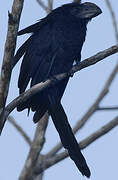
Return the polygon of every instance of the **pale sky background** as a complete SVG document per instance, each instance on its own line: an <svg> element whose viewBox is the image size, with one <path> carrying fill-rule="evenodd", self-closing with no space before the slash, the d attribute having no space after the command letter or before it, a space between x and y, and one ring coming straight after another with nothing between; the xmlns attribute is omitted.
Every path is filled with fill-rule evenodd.
<svg viewBox="0 0 118 180"><path fill-rule="evenodd" d="M90 106L94 101L99 93L116 63L116 54L95 65L85 69L75 75L70 81L67 88L62 101L69 120L73 127L77 120L81 118ZM105 179L109 180L113 179L116 180L118 177L118 155L118 144L117 140L118 134L118 128L115 128L109 133L95 142L84 150L83 149L83 153L86 158L87 162L90 167L92 174L90 180L96 180ZM0 180L17 180L22 169L29 150L28 146L24 140L14 128L10 123L6 123L1 137L0 138ZM82 53L82 59L89 57L104 49L109 47L115 44L115 38L110 15L104 0L92 0L89 2L93 2L100 6L103 12L103 14L94 19L89 23L88 28L86 41L83 48ZM57 180L64 179L85 180L86 178L81 176L77 169L72 161L69 158L61 162L56 165L45 171L45 175L44 180ZM77 136L78 141L83 139L90 134L115 117L118 113L116 110L112 112L98 112L92 116L89 121L84 128L80 130ZM45 16L45 12L38 5L35 0L25 0L24 7L21 19L20 25L20 29L34 23L41 18ZM8 13L8 9L10 12L13 0L3 0L0 4L0 52L0 65L1 65L7 29ZM19 113L15 110L12 114L17 121L25 130L31 138L33 137L35 126L32 121L32 114L27 118L27 111L21 112ZM46 135L46 143L43 150L44 153L49 151L59 140L58 135L50 118L50 120ZM118 88L118 76L117 76L111 87L109 95L106 97L102 103L102 105L118 105L118 100L117 96ZM18 94L17 82L20 66L19 62L12 73L12 78L9 95L7 103L13 100ZM118 20L118 5L116 0L111 0L114 9ZM59 0L60 1L55 0L54 8L71 1ZM18 38L17 48L22 44L27 37L27 35Z"/></svg>

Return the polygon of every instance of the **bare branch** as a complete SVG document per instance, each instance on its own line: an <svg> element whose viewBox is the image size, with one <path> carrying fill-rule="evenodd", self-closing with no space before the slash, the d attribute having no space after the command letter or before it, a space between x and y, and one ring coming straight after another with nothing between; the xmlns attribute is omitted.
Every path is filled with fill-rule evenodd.
<svg viewBox="0 0 118 180"><path fill-rule="evenodd" d="M37 3L48 13L49 13L49 9L44 3L42 0L36 0Z"/></svg>
<svg viewBox="0 0 118 180"><path fill-rule="evenodd" d="M44 82L37 84L25 92L23 93L6 106L6 108L1 112L0 117L0 131L2 131L4 124L6 120L6 119L11 112L20 104L24 102L29 98L36 94L38 91L38 93L48 87L55 84L53 80L54 79L49 79ZM118 52L118 45L114 46L113 46L103 51L102 51L91 57L86 59L83 61L78 65L74 65L72 69L71 68L71 73L74 73L92 65L100 61L109 56ZM56 84L57 83L61 80L69 76L69 73L64 73L55 76L57 80ZM110 81L111 83L112 76L108 83L109 86ZM117 72L117 67L116 70Z"/></svg>
<svg viewBox="0 0 118 180"><path fill-rule="evenodd" d="M111 111L115 110L118 110L118 106L115 106L111 107L98 107L97 110L102 111L106 111L113 110Z"/></svg>
<svg viewBox="0 0 118 180"><path fill-rule="evenodd" d="M94 142L99 138L101 137L110 131L115 127L118 125L118 116L115 118L107 124L106 125L102 127L98 130L90 135L90 136L86 138L82 141L79 143L80 149L83 149L87 147ZM49 159L47 158L45 158L43 163L38 166L36 170L35 168L35 172L40 173L52 166L59 162L67 157L68 157L68 155L67 151L65 151L61 153L57 155L56 155L53 157Z"/></svg>
<svg viewBox="0 0 118 180"><path fill-rule="evenodd" d="M114 29L115 31L115 35L117 43L118 43L118 28L116 19L115 14L113 10L112 6L109 0L106 0L106 3L110 12L113 24Z"/></svg>
<svg viewBox="0 0 118 180"><path fill-rule="evenodd" d="M48 121L48 113L45 113L45 114L41 119L37 126L37 128L35 134L34 139L31 146L26 162L24 167L19 178L19 180L26 180L30 179L33 175L33 170L36 165L37 160L40 154L41 149L42 150L44 142L45 142L45 133Z"/></svg>
<svg viewBox="0 0 118 180"><path fill-rule="evenodd" d="M4 54L2 67L1 71L0 84L0 108L3 108L5 105L8 93L9 88L9 84L11 76L12 68L12 63L15 49L16 45L17 31L18 31L19 23L23 6L24 0L14 0L12 8L12 12L10 13L9 14L8 30L7 34L7 38L6 40Z"/></svg>
<svg viewBox="0 0 118 180"><path fill-rule="evenodd" d="M22 127L18 125L12 116L8 116L8 120L16 129L22 136L28 144L30 147L31 143L31 139L30 138L22 128Z"/></svg>
<svg viewBox="0 0 118 180"><path fill-rule="evenodd" d="M53 0L48 0L48 12L51 12L53 8Z"/></svg>

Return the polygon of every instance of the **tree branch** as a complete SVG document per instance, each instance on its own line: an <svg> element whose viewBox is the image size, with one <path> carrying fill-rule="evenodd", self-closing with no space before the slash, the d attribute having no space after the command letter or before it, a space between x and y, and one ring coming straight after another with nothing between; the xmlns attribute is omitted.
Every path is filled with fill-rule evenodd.
<svg viewBox="0 0 118 180"><path fill-rule="evenodd" d="M97 110L102 111L106 111L113 110L111 111L115 110L118 110L118 106L115 106L111 107L98 107Z"/></svg>
<svg viewBox="0 0 118 180"><path fill-rule="evenodd" d="M28 180L32 178L33 178L34 172L33 173L34 168L36 165L37 160L43 147L43 145L45 141L45 133L48 122L48 113L46 113L41 119L38 124L37 127L35 134L34 139L31 146L27 159L25 163L25 165L23 169L19 178L19 180Z"/></svg>
<svg viewBox="0 0 118 180"><path fill-rule="evenodd" d="M73 73L73 74L78 71L96 63L100 61L109 56L118 52L118 45L114 46L113 46L103 51L102 51L91 57L86 59L83 61L78 65L74 65L72 69L71 68L71 73L65 73L57 75L54 77L58 80L55 82L52 80L54 79L49 79L44 82L37 84L25 92L23 93L12 101L12 102L8 104L4 110L0 113L0 132L2 132L3 127L6 120L9 114L20 104L24 102L29 98L36 94L48 87L52 85L54 85L54 83L57 83L61 80L65 78L70 74Z"/></svg>
<svg viewBox="0 0 118 180"><path fill-rule="evenodd" d="M12 67L12 63L15 49L16 45L17 31L18 31L19 23L23 6L24 0L14 0L12 8L12 12L10 13L9 14L8 30L7 34L7 38L6 40L4 54L2 67L1 71L0 84L0 109L4 107L6 102L7 97L9 88L9 84L11 77Z"/></svg>
<svg viewBox="0 0 118 180"><path fill-rule="evenodd" d="M22 136L28 144L30 147L31 143L31 139L30 138L22 128L22 127L18 125L12 116L8 116L8 120L16 129Z"/></svg>
<svg viewBox="0 0 118 180"><path fill-rule="evenodd" d="M113 12L112 6L109 0L107 0L105 1L107 5L111 15L113 25L115 33L115 35L117 43L118 43L118 28L116 19L114 11Z"/></svg>
<svg viewBox="0 0 118 180"><path fill-rule="evenodd" d="M36 0L39 5L48 13L49 13L49 8L46 6L42 0Z"/></svg>
<svg viewBox="0 0 118 180"><path fill-rule="evenodd" d="M101 137L110 131L115 127L118 125L118 116L115 118L107 124L106 125L102 127L98 130L90 135L90 136L86 138L82 141L79 143L80 149L83 149L87 147L94 142L99 138ZM68 155L67 151L65 151L61 153L53 157L52 156L49 160L46 156L43 163L35 169L35 173L41 173L45 170L59 162L64 159L68 157Z"/></svg>
<svg viewBox="0 0 118 180"><path fill-rule="evenodd" d="M52 11L53 7L53 0L48 0L48 13Z"/></svg>

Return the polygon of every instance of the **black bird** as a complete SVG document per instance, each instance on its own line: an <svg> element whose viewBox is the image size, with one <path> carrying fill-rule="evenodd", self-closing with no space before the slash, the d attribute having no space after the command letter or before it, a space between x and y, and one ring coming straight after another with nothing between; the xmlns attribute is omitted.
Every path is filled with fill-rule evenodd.
<svg viewBox="0 0 118 180"><path fill-rule="evenodd" d="M74 3L66 4L54 10L48 15L39 22L28 27L18 32L18 36L27 33L32 33L28 40L20 47L16 54L14 58L14 64L24 55L22 63L18 82L18 86L20 94L24 92L30 80L31 80L31 86L51 78L55 75L66 72L69 72L73 65L74 61L77 63L80 62L81 56L81 50L85 39L87 27L87 23L93 18L101 14L101 9L94 4L89 2L83 3L77 2L79 3ZM33 119L35 123L39 121L46 111L48 111L52 118L54 124L59 134L62 143L65 149L67 149L70 157L75 163L78 168L83 175L90 177L90 171L86 163L86 161L81 152L77 141L74 136L71 128L67 119L67 117L61 104L61 100L69 78L66 78L58 83L33 96L24 103L20 104L17 108L18 111L22 111L26 108L30 109L35 112Z"/></svg>

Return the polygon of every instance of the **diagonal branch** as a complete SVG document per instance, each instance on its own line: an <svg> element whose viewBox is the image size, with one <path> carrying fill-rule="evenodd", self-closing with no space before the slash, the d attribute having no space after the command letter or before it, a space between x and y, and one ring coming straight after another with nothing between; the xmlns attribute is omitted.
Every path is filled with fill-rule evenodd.
<svg viewBox="0 0 118 180"><path fill-rule="evenodd" d="M8 29L6 43L5 42L5 47L3 61L1 72L0 83L0 108L4 108L4 106L5 106L8 93L9 88L9 84L11 77L12 67L12 63L15 49L16 45L17 31L18 31L19 23L23 6L24 0L14 0L12 8L12 12L8 14L9 16Z"/></svg>
<svg viewBox="0 0 118 180"><path fill-rule="evenodd" d="M22 128L22 127L18 125L12 116L8 116L8 120L16 129L22 136L28 144L30 147L31 143L31 139L30 138Z"/></svg>
<svg viewBox="0 0 118 180"><path fill-rule="evenodd" d="M80 149L83 149L87 147L94 142L99 138L101 137L110 131L118 125L118 116L111 121L105 125L95 132L93 133L89 136L79 143ZM37 173L41 173L45 170L59 162L64 159L68 157L68 155L67 151L65 151L61 153L57 155L56 155L53 157L48 159L47 157L45 158L43 163L35 169L36 174Z"/></svg>
<svg viewBox="0 0 118 180"><path fill-rule="evenodd" d="M44 82L37 84L25 92L23 93L6 106L6 108L1 112L0 117L0 132L2 132L3 127L6 120L9 114L20 104L24 102L29 98L36 94L38 91L38 93L48 87L57 83L61 80L65 78L71 74L81 70L100 61L109 56L118 52L118 45L114 46L113 46L105 50L100 52L93 56L83 61L78 65L74 65L72 69L71 68L71 73L65 73L57 75L54 77L58 80L55 82L54 83L53 79L49 79Z"/></svg>
<svg viewBox="0 0 118 180"><path fill-rule="evenodd" d="M111 2L108 0L106 0L106 3L110 12L111 16L114 29L115 33L116 40L118 43L118 28L116 19L115 14L112 7Z"/></svg>
<svg viewBox="0 0 118 180"><path fill-rule="evenodd" d="M49 9L44 3L42 0L36 0L37 3L48 13L49 13Z"/></svg>

